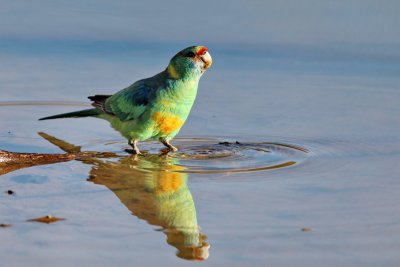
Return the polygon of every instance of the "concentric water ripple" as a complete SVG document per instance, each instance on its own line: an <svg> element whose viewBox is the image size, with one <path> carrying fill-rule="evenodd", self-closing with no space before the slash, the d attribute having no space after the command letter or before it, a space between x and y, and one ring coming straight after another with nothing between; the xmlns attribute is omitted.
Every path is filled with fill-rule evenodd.
<svg viewBox="0 0 400 267"><path fill-rule="evenodd" d="M169 154L169 156L177 160L177 165L183 168L174 172L199 173L214 173L237 172L245 172L258 171L282 168L298 165L306 160L308 156L308 149L299 146L283 143L259 142L240 142L236 141L232 142L222 141L212 138L177 138L174 143L180 149L178 152ZM156 150L155 146L151 145L151 149L146 152L151 154L155 153L154 149Z"/></svg>

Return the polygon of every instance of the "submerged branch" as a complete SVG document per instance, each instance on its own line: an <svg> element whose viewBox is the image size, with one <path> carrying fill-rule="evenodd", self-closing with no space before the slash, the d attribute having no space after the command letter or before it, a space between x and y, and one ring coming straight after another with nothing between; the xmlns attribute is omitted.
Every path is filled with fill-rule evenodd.
<svg viewBox="0 0 400 267"><path fill-rule="evenodd" d="M0 166L5 165L19 164L46 163L68 161L76 158L76 154L72 153L58 154L53 154L31 153L23 153L13 152L2 150L0 150Z"/></svg>
<svg viewBox="0 0 400 267"><path fill-rule="evenodd" d="M9 172L19 169L38 165L42 165L55 163L68 161L76 159L76 155L72 154L52 154L30 153L20 153L0 150L0 175L3 175Z"/></svg>
<svg viewBox="0 0 400 267"><path fill-rule="evenodd" d="M117 154L109 152L81 152L79 147L58 139L52 136L43 133L38 134L67 153L60 154L36 153L23 153L0 150L0 176L10 172L14 171L18 169L41 165L51 164L73 160L78 160L90 162L93 162L100 158L110 158L117 157Z"/></svg>

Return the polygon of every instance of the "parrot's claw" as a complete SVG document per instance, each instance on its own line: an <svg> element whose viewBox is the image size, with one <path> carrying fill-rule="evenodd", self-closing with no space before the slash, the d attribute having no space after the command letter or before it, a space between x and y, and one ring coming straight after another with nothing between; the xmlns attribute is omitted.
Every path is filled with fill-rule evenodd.
<svg viewBox="0 0 400 267"><path fill-rule="evenodd" d="M178 148L177 148L168 142L170 141L162 138L161 138L159 139L162 144L164 144L168 149L170 153L171 151L174 152L178 151Z"/></svg>
<svg viewBox="0 0 400 267"><path fill-rule="evenodd" d="M133 149L125 149L125 153L126 152L133 155L143 155L143 153L141 151L137 152Z"/></svg>
<svg viewBox="0 0 400 267"><path fill-rule="evenodd" d="M137 140L133 140L133 138L129 143L129 145L133 148L131 149L126 149L125 151L131 154L138 155L142 154L139 149L137 145Z"/></svg>
<svg viewBox="0 0 400 267"><path fill-rule="evenodd" d="M178 148L172 145L169 146L171 147L167 147L173 152L179 151L178 150Z"/></svg>

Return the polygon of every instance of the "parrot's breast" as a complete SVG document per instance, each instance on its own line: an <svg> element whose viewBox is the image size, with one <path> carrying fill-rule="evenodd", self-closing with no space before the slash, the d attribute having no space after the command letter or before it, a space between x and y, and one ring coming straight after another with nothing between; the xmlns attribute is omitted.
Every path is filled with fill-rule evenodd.
<svg viewBox="0 0 400 267"><path fill-rule="evenodd" d="M150 118L153 124L153 138L160 138L160 137L169 139L174 137L180 130L189 114L195 99L197 91L198 80L178 81L174 81L165 89L159 90L154 104L151 110Z"/></svg>

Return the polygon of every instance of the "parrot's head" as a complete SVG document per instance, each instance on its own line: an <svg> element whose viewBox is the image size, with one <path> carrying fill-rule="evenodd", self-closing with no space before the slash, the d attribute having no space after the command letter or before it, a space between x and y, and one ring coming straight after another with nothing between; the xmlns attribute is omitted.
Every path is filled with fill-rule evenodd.
<svg viewBox="0 0 400 267"><path fill-rule="evenodd" d="M170 76L175 79L198 78L212 65L212 59L210 54L205 46L192 46L187 48L186 48L176 54L171 60L168 66L167 70Z"/></svg>

